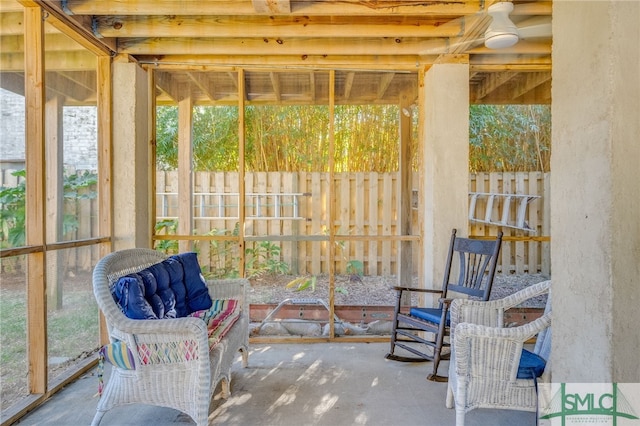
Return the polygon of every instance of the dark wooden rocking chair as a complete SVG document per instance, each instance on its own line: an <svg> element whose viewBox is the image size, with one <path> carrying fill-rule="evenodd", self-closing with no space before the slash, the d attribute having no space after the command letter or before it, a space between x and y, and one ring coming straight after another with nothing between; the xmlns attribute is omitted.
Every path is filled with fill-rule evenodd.
<svg viewBox="0 0 640 426"><path fill-rule="evenodd" d="M448 359L449 353L442 354L443 347L449 347L449 307L452 299L448 292L460 293L462 297L473 297L486 302L489 298L496 270L496 266L502 241L502 232L493 240L484 240L456 237L456 229L452 230L443 282L441 290L396 286L392 288L398 292L394 315L390 352L386 355L386 359L407 362L433 361L433 372L427 376L428 380L446 382L447 378L436 374L441 359ZM405 292L419 292L439 295L439 306L435 308L403 306ZM402 356L395 353L397 347L402 348L416 356Z"/></svg>

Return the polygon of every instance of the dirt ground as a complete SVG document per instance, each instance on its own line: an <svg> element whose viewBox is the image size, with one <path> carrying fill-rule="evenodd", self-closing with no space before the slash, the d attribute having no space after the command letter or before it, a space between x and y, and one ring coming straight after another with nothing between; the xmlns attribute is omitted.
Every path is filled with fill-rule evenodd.
<svg viewBox="0 0 640 426"><path fill-rule="evenodd" d="M339 305L394 305L396 296L391 287L397 285L396 277L367 276L363 277L338 276L335 280L335 303ZM249 303L278 303L287 298L322 298L326 301L328 297L329 280L327 276L318 276L314 291L310 288L299 291L294 288L287 288L287 284L297 278L297 276L283 275L276 276L266 275L251 280L252 287L248 293ZM548 278L540 274L524 274L522 275L496 275L493 286L491 299L499 299ZM531 300L522 305L528 307L543 307L546 301L546 295ZM417 286L416 279L413 284Z"/></svg>

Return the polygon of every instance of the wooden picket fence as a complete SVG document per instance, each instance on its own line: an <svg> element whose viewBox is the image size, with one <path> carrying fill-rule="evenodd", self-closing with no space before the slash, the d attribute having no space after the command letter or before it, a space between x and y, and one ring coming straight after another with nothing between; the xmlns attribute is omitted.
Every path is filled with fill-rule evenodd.
<svg viewBox="0 0 640 426"><path fill-rule="evenodd" d="M281 260L290 266L293 274L325 274L329 272L328 234L330 206L330 197L335 200L333 225L336 236L336 273L345 273L351 260L358 260L364 267L364 274L385 276L397 274L400 241L393 238L398 232L398 173L335 173L332 194L328 173L280 172L246 173L245 179L247 248L254 248L261 242L267 241L280 247ZM492 216L497 223L503 218L522 216L526 228L511 227L470 221L469 235L480 237L493 236L501 229L505 235L498 272L504 274L542 273L550 275L548 194L549 174L532 173L479 173L470 177L470 192L489 194L524 194L532 196L524 211L518 212L519 205L513 202L505 209L505 197L499 197L491 204ZM238 173L211 172L199 172L194 174L194 234L221 233L224 229L230 234L238 225ZM177 172L157 172L157 217L170 219L178 217ZM196 246L203 258L215 267L229 262L228 256L237 257L237 253L221 253L217 242L213 248L200 240ZM485 218L487 214L487 199L478 199L475 203L475 212L470 212L470 217ZM413 265L419 265L417 242L413 242ZM413 210L413 229L417 229L417 210ZM356 240L341 240L340 236L363 237ZM368 240L365 236L390 236Z"/></svg>
<svg viewBox="0 0 640 426"><path fill-rule="evenodd" d="M345 273L352 260L363 264L365 275L394 276L398 270L400 241L392 237L398 235L398 173L335 173L331 193L328 173L280 172L246 173L245 179L246 205L246 248L253 249L264 243L279 247L281 262L288 264L293 274L325 274L329 272L328 228L333 225L336 236L336 273ZM550 276L549 229L549 191L550 173L519 173L479 173L470 175L469 193L496 194L522 194L533 196L520 217L523 227L497 226L495 222L518 216L519 203L513 201L506 210L503 198L497 197L488 210L489 195L478 197L473 203L475 210L469 213L470 218L484 219L489 217L494 223L469 220L469 235L479 237L495 236L500 229L505 234L498 273L505 274L541 273ZM237 229L239 220L238 174L226 172L195 172L193 195L194 235L230 235ZM65 213L78 217L78 227L63 239L70 240L97 237L97 204L95 199L65 200ZM174 219L178 216L177 171L157 172L156 214L159 218ZM203 262L214 268L231 263L238 258L237 245L198 240L195 245ZM88 248L75 250L65 256L67 269L90 270L97 259L98 251ZM14 186L19 181L5 171L0 176L0 186ZM419 265L417 241L411 241L414 268ZM417 191L414 190L413 229L417 229ZM333 222L328 223L331 210L334 214ZM339 236L357 237L347 241Z"/></svg>

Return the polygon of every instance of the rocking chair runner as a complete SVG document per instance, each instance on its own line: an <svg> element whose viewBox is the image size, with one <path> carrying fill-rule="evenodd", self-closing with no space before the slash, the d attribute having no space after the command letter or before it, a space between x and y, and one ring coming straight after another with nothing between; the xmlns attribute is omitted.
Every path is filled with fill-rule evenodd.
<svg viewBox="0 0 640 426"><path fill-rule="evenodd" d="M449 307L452 299L448 292L462 293L466 297L474 297L485 301L489 299L502 240L502 231L495 240L482 240L456 237L456 229L452 230L443 282L441 290L394 286L393 289L397 291L397 296L391 338L390 352L386 355L387 359L405 362L414 362L433 361L433 372L427 376L429 380L445 382L448 378L437 375L438 367L441 359L447 359L449 354L442 354L442 348L450 346L450 342L444 340L449 334ZM440 295L438 308L402 306L404 292L420 292ZM395 353L397 347L402 348L416 356L402 356ZM450 281L456 274L457 270L457 281ZM431 340L425 333L434 335ZM430 353L424 350L431 347Z"/></svg>

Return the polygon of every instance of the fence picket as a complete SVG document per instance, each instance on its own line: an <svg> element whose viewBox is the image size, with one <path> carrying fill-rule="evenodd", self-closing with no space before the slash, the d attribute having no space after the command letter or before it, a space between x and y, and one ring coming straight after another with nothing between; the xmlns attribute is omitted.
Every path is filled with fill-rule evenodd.
<svg viewBox="0 0 640 426"><path fill-rule="evenodd" d="M283 241L271 241L281 247L280 260L289 265L293 274L328 274L328 242L321 238L327 236L330 184L335 192L336 217L331 225L338 236L337 240L344 248L336 247L336 272L343 275L350 260L362 262L365 275L395 275L397 271L399 242L379 236L396 236L398 227L398 173L335 173L334 182L328 182L329 173L289 172L246 173L246 193L269 193L261 201L260 209L256 206L247 209L247 235L283 235ZM527 208L525 220L532 233L517 229L473 222L469 222L469 235L481 237L495 236L500 228L505 235L498 272L504 274L541 273L550 276L549 208L550 173L533 172L515 173L478 173L470 175L469 192L526 194L539 197L530 202ZM214 172L196 172L194 176L194 191L199 195L194 198L194 221L197 234L232 232L239 221L238 173ZM78 228L73 235L67 235L65 239L81 239L95 237L97 230L97 200L88 198L66 203L66 214L78 216ZM156 179L156 214L160 217L177 217L177 171L158 171ZM239 255L235 243L199 241L196 245L203 263L218 267L234 265ZM90 268L100 250L85 250L68 261L69 268ZM476 201L474 218L484 218L489 197L479 197ZM495 200L489 213L494 222L505 216L504 205ZM377 239L340 240L340 235L359 236L376 235ZM284 196L277 199L271 194L298 194L295 209L292 200ZM16 178L3 172L4 185L17 184ZM412 229L421 229L414 211ZM416 275L421 262L417 258L413 267ZM515 213L519 203L512 202L510 208ZM262 218L249 218L259 213ZM415 200L413 205L416 210L419 203ZM299 216L293 219L295 210Z"/></svg>

